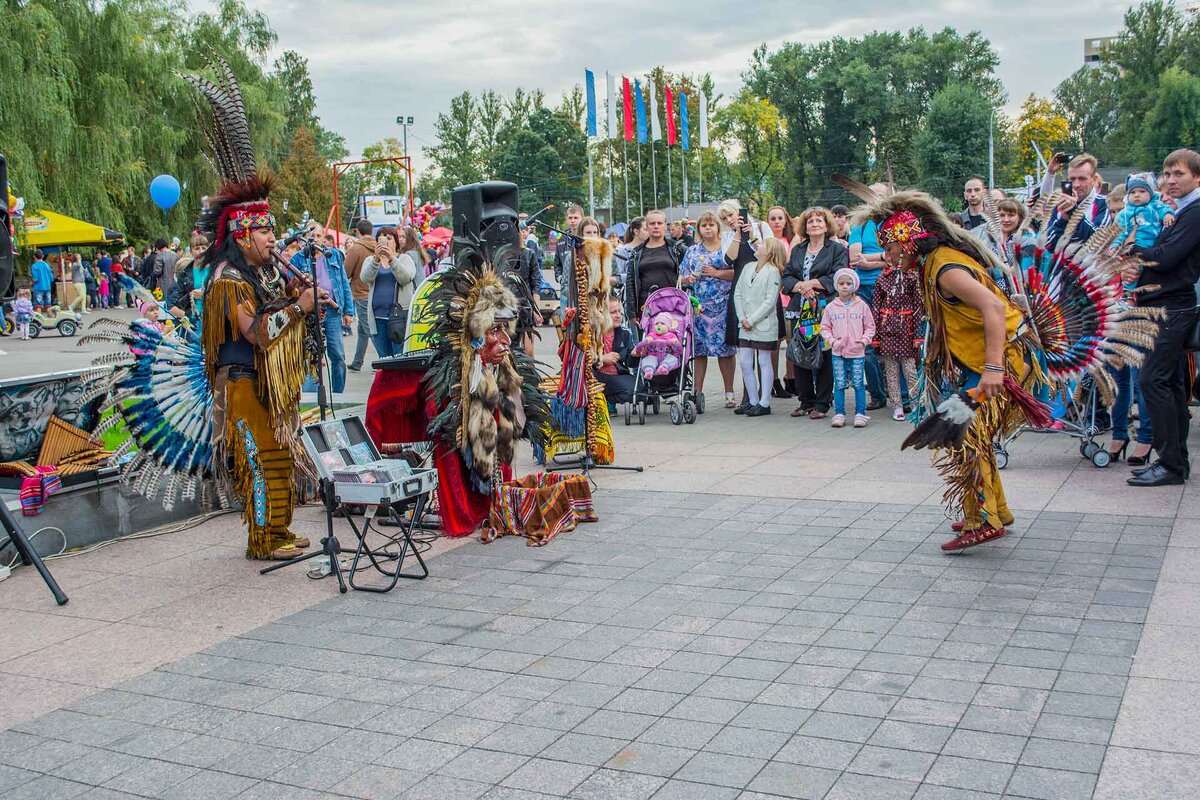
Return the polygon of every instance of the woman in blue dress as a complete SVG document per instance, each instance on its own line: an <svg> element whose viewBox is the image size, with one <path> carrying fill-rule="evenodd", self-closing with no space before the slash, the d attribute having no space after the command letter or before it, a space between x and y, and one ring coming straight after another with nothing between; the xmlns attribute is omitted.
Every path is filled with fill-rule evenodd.
<svg viewBox="0 0 1200 800"><path fill-rule="evenodd" d="M698 219L700 241L688 249L680 267L680 281L682 286L690 291L700 303L700 311L694 318L695 365L694 374L696 395L702 394L709 357L716 357L724 385L726 408L734 408L736 404L733 388L736 348L726 344L726 317L732 291L734 271L722 247L721 227L717 216L711 212L705 212ZM738 242L734 238L728 246L736 248Z"/></svg>

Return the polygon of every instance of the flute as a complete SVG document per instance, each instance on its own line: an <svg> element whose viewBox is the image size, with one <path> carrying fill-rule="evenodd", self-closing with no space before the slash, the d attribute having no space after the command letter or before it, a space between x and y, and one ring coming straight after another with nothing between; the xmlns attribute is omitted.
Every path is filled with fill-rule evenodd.
<svg viewBox="0 0 1200 800"><path fill-rule="evenodd" d="M273 247L270 252L277 266L283 271L286 276L299 282L307 289L313 289L313 280L305 273L297 268L279 254ZM330 298L326 298L324 303L335 311L339 309L336 303Z"/></svg>

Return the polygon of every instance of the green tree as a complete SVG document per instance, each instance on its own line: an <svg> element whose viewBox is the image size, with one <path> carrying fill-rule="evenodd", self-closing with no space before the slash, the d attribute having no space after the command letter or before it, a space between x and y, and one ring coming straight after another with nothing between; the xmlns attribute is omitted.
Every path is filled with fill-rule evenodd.
<svg viewBox="0 0 1200 800"><path fill-rule="evenodd" d="M425 149L425 155L431 159L440 176L456 185L468 184L479 181L482 176L478 156L476 131L475 126L477 103L468 91L451 99L449 112L437 114L434 127L437 143Z"/></svg>
<svg viewBox="0 0 1200 800"><path fill-rule="evenodd" d="M768 208L777 202L774 188L782 177L784 125L780 111L767 100L755 96L747 89L743 89L735 99L716 114L712 123L716 139L728 149L736 150L741 155L730 168L730 188L756 215L763 216Z"/></svg>
<svg viewBox="0 0 1200 800"><path fill-rule="evenodd" d="M1154 104L1147 113L1137 145L1138 164L1147 169L1157 170L1168 153L1180 147L1197 147L1200 143L1200 79L1173 67L1166 70L1161 77Z"/></svg>
<svg viewBox="0 0 1200 800"><path fill-rule="evenodd" d="M326 159L317 151L315 139L310 129L303 125L297 130L291 143L289 155L278 172L279 185L275 195L277 214L285 228L297 224L306 210L314 220L324 224L333 206L333 192L332 173ZM281 210L285 200L287 205L287 211Z"/></svg>
<svg viewBox="0 0 1200 800"><path fill-rule="evenodd" d="M1037 174L1038 166L1037 152L1034 147L1035 141L1044 160L1049 161L1055 151L1065 149L1071 141L1071 131L1067 119L1057 112L1048 99L1030 94L1023 103L1015 127L1016 148L1010 171L1013 175Z"/></svg>
<svg viewBox="0 0 1200 800"><path fill-rule="evenodd" d="M358 170L362 180L362 191L370 193L403 194L407 183L405 172L401 165L394 162L382 162L382 163L362 165ZM362 160L397 158L404 156L402 141L396 137L386 137L363 148Z"/></svg>
<svg viewBox="0 0 1200 800"><path fill-rule="evenodd" d="M1112 65L1103 63L1098 66L1087 65L1079 69L1056 87L1054 93L1057 109L1066 120L1072 138L1073 150L1086 151L1100 158L1106 158L1109 138L1119 122L1118 87L1121 73Z"/></svg>
<svg viewBox="0 0 1200 800"><path fill-rule="evenodd" d="M949 28L930 34L919 28L904 32L873 32L859 39L838 38L815 44L790 43L773 53L762 46L754 53L745 80L748 88L780 109L786 128L783 179L776 192L785 205L798 208L816 201L832 202L843 195L828 182L831 171L847 172L861 178L882 178L890 168L899 184L915 178L914 144L935 93L951 84L973 88L994 106L1004 102L1003 89L993 74L999 59L988 40L976 31L963 35Z"/></svg>
<svg viewBox="0 0 1200 800"><path fill-rule="evenodd" d="M964 182L973 175L987 176L988 158L988 131L993 111L991 104L976 88L955 84L939 90L933 97L922 129L915 138L914 149L916 171L922 188L940 198L951 208L961 203L961 189Z"/></svg>

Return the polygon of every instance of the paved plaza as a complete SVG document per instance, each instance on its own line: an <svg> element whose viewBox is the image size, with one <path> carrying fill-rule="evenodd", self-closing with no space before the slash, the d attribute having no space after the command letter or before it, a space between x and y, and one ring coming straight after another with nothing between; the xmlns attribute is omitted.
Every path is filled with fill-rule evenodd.
<svg viewBox="0 0 1200 800"><path fill-rule="evenodd" d="M187 530L49 563L73 599L60 610L29 569L0 584L0 612L7 623L0 653L0 798L485 798L489 800L783 798L940 800L1192 798L1200 794L1200 585L1200 497L1193 488L1130 489L1123 467L1097 471L1061 436L1025 436L1015 445L1005 480L1019 521L1004 540L955 556L937 550L950 533L938 504L941 488L924 455L898 452L903 426L883 419L861 432L786 417L784 402L773 417L745 421L715 408L694 426L674 427L662 416L615 431L620 462L646 466L645 473L598 472L600 519L536 549L519 540L440 542L425 582L405 582L389 595L338 594L331 581L310 581L298 568L262 577L240 557L245 538L234 515ZM316 509L303 509L297 529L316 538L325 524Z"/></svg>

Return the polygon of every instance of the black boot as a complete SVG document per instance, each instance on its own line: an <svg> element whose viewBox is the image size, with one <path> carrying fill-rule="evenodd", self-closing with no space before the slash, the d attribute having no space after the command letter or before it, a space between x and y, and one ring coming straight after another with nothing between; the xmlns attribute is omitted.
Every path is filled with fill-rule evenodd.
<svg viewBox="0 0 1200 800"><path fill-rule="evenodd" d="M772 397L784 399L791 397L793 393L784 388L783 384L778 378L774 382L772 392Z"/></svg>

